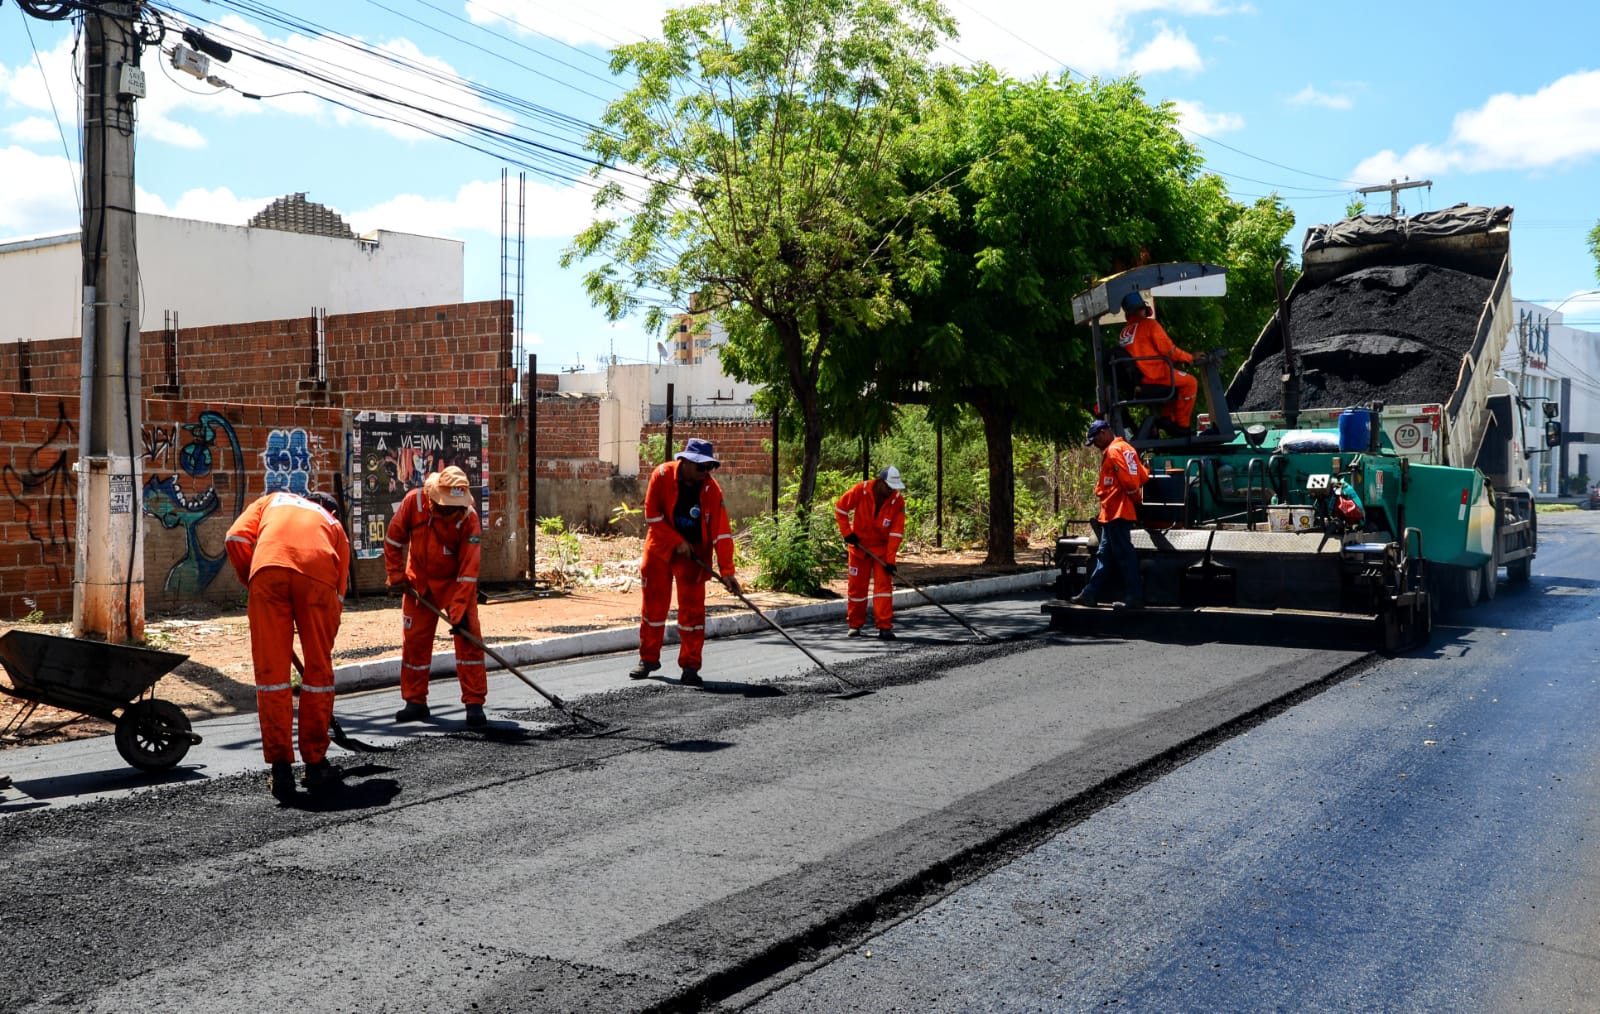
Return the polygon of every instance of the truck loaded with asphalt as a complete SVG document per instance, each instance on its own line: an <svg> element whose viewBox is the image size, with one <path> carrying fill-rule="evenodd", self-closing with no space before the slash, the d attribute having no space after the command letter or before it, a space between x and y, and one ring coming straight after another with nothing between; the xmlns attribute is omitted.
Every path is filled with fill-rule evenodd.
<svg viewBox="0 0 1600 1014"><path fill-rule="evenodd" d="M1511 208L1460 207L1403 218L1364 216L1308 230L1301 273L1222 396L1216 362L1201 362L1210 413L1200 434L1157 440L1129 425L1130 409L1150 402L1149 393L1119 390L1114 352L1101 341L1100 324L1130 291L1188 294L1202 290L1191 280L1223 273L1207 265L1151 265L1105 279L1074 299L1075 320L1092 325L1103 414L1130 436L1151 469L1135 541L1148 605L1310 616L1373 624L1391 651L1427 639L1438 604L1465 606L1493 595L1499 566L1513 583L1527 581L1538 540L1518 395L1497 369L1512 326L1509 247ZM1091 538L1062 538L1057 547L1059 599L1043 607L1059 626L1083 611L1064 600L1082 586L1093 564Z"/></svg>

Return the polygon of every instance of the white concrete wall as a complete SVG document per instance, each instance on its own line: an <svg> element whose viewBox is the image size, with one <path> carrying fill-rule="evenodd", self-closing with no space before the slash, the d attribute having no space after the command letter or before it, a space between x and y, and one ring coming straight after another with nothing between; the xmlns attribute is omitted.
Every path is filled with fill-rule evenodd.
<svg viewBox="0 0 1600 1014"><path fill-rule="evenodd" d="M1562 409L1560 417L1565 433L1600 433L1600 334L1562 325L1563 314L1538 304L1515 301L1515 317L1520 321L1523 310L1532 311L1535 319L1550 321L1548 356L1539 357L1536 349L1530 349L1526 361L1516 328L1502 358L1502 369L1525 397L1554 400ZM1552 495L1560 494L1560 457L1559 453L1536 454L1530 461L1530 468L1540 480L1535 487ZM1576 476L1580 470L1579 455L1588 455L1589 482L1600 479L1600 442L1574 442L1567 445L1567 475ZM1533 401L1528 413L1529 443L1541 448L1544 401ZM1562 380L1569 381L1569 396L1565 404L1560 400Z"/></svg>
<svg viewBox="0 0 1600 1014"><path fill-rule="evenodd" d="M332 314L455 303L464 301L463 241L379 231L363 239L342 239L141 214L137 220L141 280L141 331L162 328L165 310L177 310L182 327L303 317L317 306ZM0 244L0 291L7 309L0 317L0 341L41 340L81 334L81 252L76 232L44 243Z"/></svg>

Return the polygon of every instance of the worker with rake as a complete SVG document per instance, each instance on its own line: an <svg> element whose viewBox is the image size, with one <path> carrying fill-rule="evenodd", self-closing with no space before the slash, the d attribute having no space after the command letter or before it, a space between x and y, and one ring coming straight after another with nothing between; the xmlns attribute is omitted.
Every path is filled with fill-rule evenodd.
<svg viewBox="0 0 1600 1014"><path fill-rule="evenodd" d="M644 679L661 668L660 660L674 582L677 586L680 682L691 687L704 685L700 673L705 635L705 583L713 573L710 560L716 558L715 574L724 586L737 595L741 587L734 573L734 546L722 491L712 474L720 465L710 441L690 438L673 459L657 467L649 478L644 505L646 534L641 571L643 598L640 631L639 662L627 675L633 679Z"/></svg>
<svg viewBox="0 0 1600 1014"><path fill-rule="evenodd" d="M467 476L459 466L449 466L427 476L421 489L408 492L387 527L384 554L388 588L404 593L402 605L403 638L401 668L401 690L405 705L395 716L395 722L421 721L431 717L427 702L435 633L439 617L414 597L423 596L445 614L454 637L455 665L468 727L486 725L487 676L478 615L478 588L481 554L481 524Z"/></svg>
<svg viewBox="0 0 1600 1014"><path fill-rule="evenodd" d="M304 652L298 737L306 787L316 792L340 777L327 759L335 691L332 657L349 572L350 546L338 516L338 502L328 493L297 494L281 490L256 499L229 527L224 545L235 572L248 591L248 615L263 755L270 767L269 790L282 803L293 798L294 721L295 701L291 674L296 630Z"/></svg>
<svg viewBox="0 0 1600 1014"><path fill-rule="evenodd" d="M891 465L881 469L873 480L860 482L844 493L836 503L836 520L841 534L848 547L847 618L850 638L860 636L866 621L869 581L873 616L880 639L893 640L893 589L891 577L896 571L895 560L903 538L905 523L905 484L897 468Z"/></svg>

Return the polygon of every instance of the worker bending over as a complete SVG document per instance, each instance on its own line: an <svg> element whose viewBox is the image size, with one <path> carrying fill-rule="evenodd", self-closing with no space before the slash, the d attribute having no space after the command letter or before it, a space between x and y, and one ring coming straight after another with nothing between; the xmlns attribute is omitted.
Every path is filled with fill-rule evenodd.
<svg viewBox="0 0 1600 1014"><path fill-rule="evenodd" d="M836 502L836 521L844 541L848 544L847 618L850 637L860 636L866 621L869 580L874 621L880 639L895 640L892 577L896 569L895 560L903 538L905 523L905 484L897 468L891 465L881 469L873 480L860 482L845 492Z"/></svg>

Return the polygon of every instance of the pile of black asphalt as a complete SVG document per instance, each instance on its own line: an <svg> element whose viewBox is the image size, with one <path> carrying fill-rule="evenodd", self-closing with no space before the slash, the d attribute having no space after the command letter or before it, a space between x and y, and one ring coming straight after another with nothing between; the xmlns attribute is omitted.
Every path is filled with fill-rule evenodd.
<svg viewBox="0 0 1600 1014"><path fill-rule="evenodd" d="M837 668L876 693L853 701L835 699L840 685L818 669L775 684L722 681L708 668L703 692L653 682L583 699L582 711L625 730L591 739L545 710L520 716L539 727L504 722L415 739L382 756L335 754L347 777L341 788L279 807L260 775L199 779L74 807L0 811L0 931L7 943L4 1010L449 1010L614 1011L695 1009L731 996L854 938L860 927L947 889L973 863L1000 861L1131 778L1241 719L1361 663L1361 651L1202 642L1158 645L1136 671L1127 669L1128 643L1115 638L1070 641L1045 632L1002 644L912 644Z"/></svg>
<svg viewBox="0 0 1600 1014"><path fill-rule="evenodd" d="M1366 407L1377 401L1392 405L1448 402L1457 383L1463 357L1471 350L1493 282L1472 273L1426 263L1370 267L1351 272L1295 296L1289 307L1291 346L1300 363L1301 407ZM1284 357L1281 343L1268 334L1229 386L1228 402L1235 411L1269 411L1281 408Z"/></svg>

